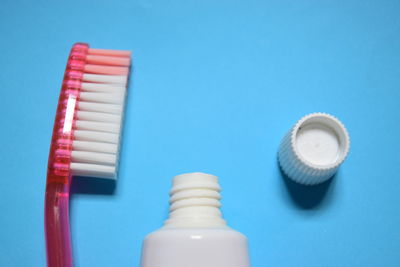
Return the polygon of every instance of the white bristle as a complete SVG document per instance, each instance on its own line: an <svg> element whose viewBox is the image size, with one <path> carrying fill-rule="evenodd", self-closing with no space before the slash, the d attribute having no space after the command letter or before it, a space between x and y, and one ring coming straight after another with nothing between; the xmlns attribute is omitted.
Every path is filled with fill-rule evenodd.
<svg viewBox="0 0 400 267"><path fill-rule="evenodd" d="M78 120L94 121L103 122L107 122L119 124L121 121L121 115L113 114L98 112L81 111L77 111L76 114Z"/></svg>
<svg viewBox="0 0 400 267"><path fill-rule="evenodd" d="M84 73L82 78L81 91L78 99L74 125L75 129L71 155L71 163L70 167L73 175L106 178L116 178L116 171L118 164L119 145L121 134L121 125L124 108L126 91L126 87L128 79L128 75L108 75L92 73ZM97 64L103 63L108 65L93 65L87 70L93 72L106 73L110 71L115 72L119 66L127 67L130 61L127 56L122 58L126 53L122 53L118 51L107 50L108 55L93 56L88 60ZM57 153L65 154L65 151L61 150ZM119 57L113 56L113 53L120 55ZM124 68L119 68L124 72ZM103 50L97 50L102 53ZM111 68L110 65L116 66Z"/></svg>
<svg viewBox="0 0 400 267"><path fill-rule="evenodd" d="M85 176L103 178L115 179L116 177L116 167L114 166L96 164L80 163L73 162L69 165L74 175L81 176Z"/></svg>
<svg viewBox="0 0 400 267"><path fill-rule="evenodd" d="M100 142L82 141L74 140L72 146L74 151L81 151L98 152L102 152L106 153L115 154L118 152L118 146L115 144Z"/></svg>
<svg viewBox="0 0 400 267"><path fill-rule="evenodd" d="M120 85L116 84L111 85L107 84L93 83L87 83L85 82L81 84L82 91L93 92L102 92L111 93L115 92L120 93L124 92L126 88Z"/></svg>
<svg viewBox="0 0 400 267"><path fill-rule="evenodd" d="M98 164L103 164L112 166L116 164L116 156L115 154L103 153L96 152L78 151L72 151L71 156L72 161L75 162L87 163Z"/></svg>
<svg viewBox="0 0 400 267"><path fill-rule="evenodd" d="M99 112L115 114L119 115L122 114L123 110L123 109L122 105L108 104L101 103L85 102L83 101L78 103L78 110L84 111L88 111Z"/></svg>
<svg viewBox="0 0 400 267"><path fill-rule="evenodd" d="M79 130L75 130L74 134L75 140L84 141L102 142L116 144L119 142L119 135L114 133L110 133L91 131Z"/></svg>
<svg viewBox="0 0 400 267"><path fill-rule="evenodd" d="M122 86L126 86L127 82L127 76L117 75L106 75L90 74L86 74L86 72L83 76L83 81L88 82L102 83L115 84L121 84Z"/></svg>
<svg viewBox="0 0 400 267"><path fill-rule="evenodd" d="M99 132L103 132L116 133L118 134L120 129L120 125L119 124L109 123L97 122L89 121L85 121L77 120L75 124L75 125L77 129L94 131Z"/></svg>
<svg viewBox="0 0 400 267"><path fill-rule="evenodd" d="M123 104L124 100L124 94L120 93L99 93L85 92L81 92L80 95L80 99L83 101L93 102L98 103L117 104Z"/></svg>

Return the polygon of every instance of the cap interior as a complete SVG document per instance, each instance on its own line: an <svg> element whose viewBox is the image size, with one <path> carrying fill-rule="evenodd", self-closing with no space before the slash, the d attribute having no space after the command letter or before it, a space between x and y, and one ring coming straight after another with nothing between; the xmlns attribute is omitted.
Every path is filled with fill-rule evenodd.
<svg viewBox="0 0 400 267"><path fill-rule="evenodd" d="M295 134L295 148L299 156L305 161L310 164L323 167L338 164L343 160L346 155L348 147L348 140L346 131L340 123L333 118L322 115L318 115L307 118L299 125Z"/></svg>

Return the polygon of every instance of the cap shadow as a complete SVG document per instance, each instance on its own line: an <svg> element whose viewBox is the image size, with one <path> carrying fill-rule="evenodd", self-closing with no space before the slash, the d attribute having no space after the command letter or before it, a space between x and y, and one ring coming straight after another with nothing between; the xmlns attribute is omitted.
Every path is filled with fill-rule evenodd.
<svg viewBox="0 0 400 267"><path fill-rule="evenodd" d="M330 189L333 186L336 174L328 180L320 184L314 185L306 185L300 184L294 181L285 174L279 166L279 173L292 202L297 208L307 210L315 209L323 206L323 202L326 204Z"/></svg>

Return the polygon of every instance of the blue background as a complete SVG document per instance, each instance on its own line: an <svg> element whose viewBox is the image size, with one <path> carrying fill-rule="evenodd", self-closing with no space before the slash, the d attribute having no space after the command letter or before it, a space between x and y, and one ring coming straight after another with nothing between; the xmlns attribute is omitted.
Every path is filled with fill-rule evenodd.
<svg viewBox="0 0 400 267"><path fill-rule="evenodd" d="M47 159L56 106L66 60L71 46L76 41L89 42L92 47L133 50L134 59L128 103L119 178L116 183L83 179L74 182L71 204L71 221L76 266L139 266L141 242L145 235L161 226L168 213L168 193L172 176L186 172L200 171L218 175L223 189L223 213L230 225L248 236L253 267L280 266L400 266L400 141L400 89L400 1L281 1L89 1L2 1L0 5L0 49L1 135L0 224L0 266L45 266L45 254L43 223L43 206ZM315 187L302 187L282 178L276 160L277 147L284 134L301 116L318 111L327 112L339 117L349 130L351 141L350 155L332 182Z"/></svg>

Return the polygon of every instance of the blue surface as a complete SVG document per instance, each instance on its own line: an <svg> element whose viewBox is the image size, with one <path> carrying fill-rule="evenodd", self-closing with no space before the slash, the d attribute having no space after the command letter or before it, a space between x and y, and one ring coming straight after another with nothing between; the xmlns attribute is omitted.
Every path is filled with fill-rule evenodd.
<svg viewBox="0 0 400 267"><path fill-rule="evenodd" d="M78 40L99 48L134 50L134 66L127 111L119 181L115 184L83 180L75 182L71 204L72 230L76 266L139 266L141 242L145 235L161 226L168 212L168 193L172 176L186 172L201 171L218 175L223 189L223 212L230 225L248 236L253 267L282 266L400 266L400 141L400 89L400 1L156 1L2 1L0 10L1 55L0 70L2 140L0 192L0 266L45 266L43 204L47 158L57 100L66 60L71 45ZM330 183L311 188L298 186L282 178L276 162L276 152L282 135L303 115L318 111L328 112L340 118L348 128L351 138L350 155L338 174Z"/></svg>

